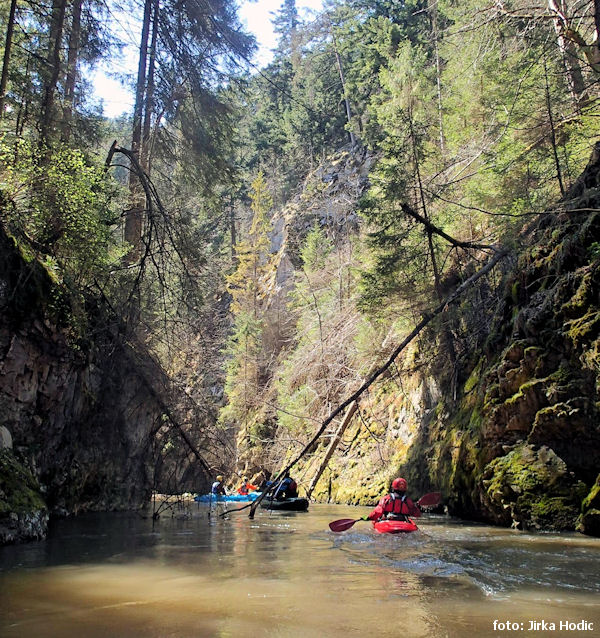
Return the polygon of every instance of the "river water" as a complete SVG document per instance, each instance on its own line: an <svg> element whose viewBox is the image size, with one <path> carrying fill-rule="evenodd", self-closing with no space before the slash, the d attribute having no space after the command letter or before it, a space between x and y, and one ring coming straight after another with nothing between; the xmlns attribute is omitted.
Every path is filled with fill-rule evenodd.
<svg viewBox="0 0 600 638"><path fill-rule="evenodd" d="M600 637L600 540L573 534L533 534L454 521L443 516L424 516L416 533L395 536L374 534L369 523L359 522L341 535L330 532L328 522L341 518L360 518L368 509L337 505L312 505L307 513L270 513L259 509L252 521L244 510L225 519L207 516L209 506L192 504L185 518L163 516L157 521L134 514L86 515L53 523L47 541L0 548L0 635L4 638L202 638L282 638L372 636L385 637L587 636Z"/></svg>

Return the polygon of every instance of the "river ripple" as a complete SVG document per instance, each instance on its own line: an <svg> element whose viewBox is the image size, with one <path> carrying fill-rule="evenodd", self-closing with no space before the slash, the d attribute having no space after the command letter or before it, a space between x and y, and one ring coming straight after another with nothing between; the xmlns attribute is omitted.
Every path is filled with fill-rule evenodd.
<svg viewBox="0 0 600 638"><path fill-rule="evenodd" d="M532 534L453 521L444 517L423 517L419 532L401 536L376 535L365 521L339 535L330 532L326 523L337 518L360 518L368 509L314 504L307 513L268 513L260 509L252 522L243 511L225 519L207 516L207 506L193 504L186 518L162 517L157 523L134 514L88 515L53 523L47 541L0 548L0 636L7 638L122 638L274 637L278 638L372 636L447 637L462 636L600 636L600 540L573 534ZM580 629L560 631L560 622L579 624ZM518 630L499 629L508 621Z"/></svg>

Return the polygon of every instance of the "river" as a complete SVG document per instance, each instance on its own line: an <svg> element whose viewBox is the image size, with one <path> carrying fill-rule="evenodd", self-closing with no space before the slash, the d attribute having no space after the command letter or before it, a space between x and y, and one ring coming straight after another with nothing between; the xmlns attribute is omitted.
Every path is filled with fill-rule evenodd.
<svg viewBox="0 0 600 638"><path fill-rule="evenodd" d="M192 505L185 518L163 516L156 522L133 513L87 515L53 522L46 541L0 548L0 635L4 638L256 638L343 637L356 636L401 637L572 636L600 636L600 540L573 534L534 534L455 521L442 516L424 516L418 532L406 535L377 535L365 521L340 534L331 533L327 523L338 518L358 518L369 510L347 506L315 504L305 513L270 513L259 509L251 521L246 512L230 514L228 519L207 516L207 505Z"/></svg>

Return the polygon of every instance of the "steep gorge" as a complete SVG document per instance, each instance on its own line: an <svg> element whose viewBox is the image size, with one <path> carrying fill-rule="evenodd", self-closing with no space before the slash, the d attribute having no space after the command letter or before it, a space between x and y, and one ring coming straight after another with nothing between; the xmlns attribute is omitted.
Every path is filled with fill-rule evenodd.
<svg viewBox="0 0 600 638"><path fill-rule="evenodd" d="M316 500L362 504L373 503L398 473L408 477L413 494L441 489L449 513L460 517L528 529L578 530L596 536L599 532L598 470L600 457L599 378L600 309L598 264L600 233L598 182L600 166L595 153L586 171L555 209L536 217L521 234L500 272L464 293L458 308L450 309L444 319L451 327L459 356L457 367L452 374L441 356L440 324L423 332L399 358L396 370L362 396L358 409L312 495ZM319 378L307 378L309 368L322 377L335 378L334 388L312 401L305 415L320 419L357 388L357 373L340 372L341 368L358 370L366 362L357 355L360 320L340 310L337 329L333 318L325 330L339 337L345 361L329 362L326 371L306 362L316 357L314 344L297 339L295 349L283 353L279 376L295 361L303 364L297 376L314 389ZM258 470L261 464L276 472L283 458L291 459L289 440L306 441L316 426L273 411L270 423L285 422L274 428L276 442L265 456L243 429L239 438L243 471ZM309 490L339 421L294 469L301 485ZM314 211L335 202L323 195L322 175L316 174L305 184ZM307 214L311 222L302 222L304 231L316 220L324 228L332 229L327 219L307 212L290 216L288 207L288 236L292 237ZM342 170L322 170L348 202L348 161ZM371 341L372 355L391 350L385 339L380 348ZM294 256L298 239L290 243L290 262L300 265ZM275 403L276 391L271 383L268 404ZM287 391L299 392L298 380ZM361 171L355 167L350 173L355 178ZM292 207L301 207L301 196Z"/></svg>
<svg viewBox="0 0 600 638"><path fill-rule="evenodd" d="M430 326L402 354L393 370L365 394L311 496L318 501L372 504L399 472L407 477L413 494L440 489L450 515L523 528L570 530L599 535L600 507L597 473L600 450L598 409L600 314L598 269L600 224L597 214L600 165L595 158L558 208L536 218L520 236L520 244L497 274L473 287L445 317L456 339L459 366L452 372L440 355L440 324ZM3 543L43 536L49 513L63 515L92 510L132 509L148 501L153 480L153 438L163 422L164 408L145 379L162 374L149 359L141 359L121 337L118 324L100 320L101 307L90 301L89 318L98 322L94 340L77 340L59 313L65 301L52 278L38 263L25 260L9 237L2 235L0 410L7 448L2 453L3 485L9 487L0 497ZM349 291L352 261L333 276L339 303L330 317L318 315L324 326L320 348L329 348L327 359L300 333L278 355L278 369L260 397L261 408L239 432L237 470L250 474L264 468L275 472L295 451L289 440L303 443L314 432L314 421L292 417L285 409L299 406L281 383L287 377L292 391L304 392L301 382L326 389L305 414L320 420L356 386L376 358L388 353L408 323L372 331L354 306ZM366 189L371 157L341 152L308 177L303 189L275 218L271 237L275 276L271 275L271 307L284 307L302 266L299 249L315 223L329 235L335 250L351 253L347 243L359 230L358 201ZM308 489L336 429L337 423L294 470L303 489ZM257 446L257 427L266 439ZM445 283L449 292L459 280Z"/></svg>

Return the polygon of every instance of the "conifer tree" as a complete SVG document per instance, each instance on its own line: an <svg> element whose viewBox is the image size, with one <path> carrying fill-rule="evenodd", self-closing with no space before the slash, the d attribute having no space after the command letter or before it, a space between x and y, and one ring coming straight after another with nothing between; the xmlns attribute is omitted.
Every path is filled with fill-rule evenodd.
<svg viewBox="0 0 600 638"><path fill-rule="evenodd" d="M259 173L252 183L250 192L252 216L251 224L246 237L235 246L237 268L227 279L227 288L232 297L231 308L234 319L233 333L229 341L229 361L225 388L228 404L221 414L221 421L247 427L253 420L254 412L258 408L262 387L268 376L266 365L268 354L265 350L263 339L265 324L265 308L272 271L270 256L270 221L269 214L273 203L263 174Z"/></svg>

